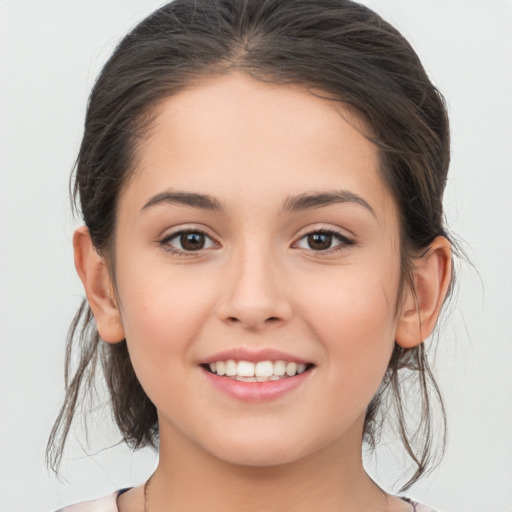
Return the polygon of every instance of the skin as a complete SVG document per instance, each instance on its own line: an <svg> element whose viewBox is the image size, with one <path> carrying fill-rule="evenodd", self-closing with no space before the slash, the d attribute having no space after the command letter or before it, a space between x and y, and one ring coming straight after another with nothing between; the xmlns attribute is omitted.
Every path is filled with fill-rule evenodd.
<svg viewBox="0 0 512 512"><path fill-rule="evenodd" d="M384 375L395 342L410 348L430 335L449 284L451 255L447 240L436 238L426 256L415 262L416 301L408 286L397 309L400 274L398 208L380 176L377 148L363 136L361 122L340 105L317 97L299 87L264 84L237 74L210 78L163 102L149 134L140 146L135 173L119 199L115 247L116 284L111 282L105 261L95 252L85 227L75 233L75 259L103 340L114 343L126 338L134 368L144 389L157 408L160 425L160 459L148 493L148 510L270 511L411 510L409 505L384 493L367 475L360 460L364 414ZM199 362L221 351L241 347L249 349L275 348L315 364L301 385L276 399L257 403L242 402L212 387ZM343 190L343 198L313 207L290 208L290 199L309 194L336 194ZM161 198L175 192L209 195L219 208L215 210ZM204 249L184 251L178 235L181 230L207 233ZM118 501L121 512L144 509L142 487L123 494ZM328 249L319 249L306 234L336 232L326 237Z"/></svg>

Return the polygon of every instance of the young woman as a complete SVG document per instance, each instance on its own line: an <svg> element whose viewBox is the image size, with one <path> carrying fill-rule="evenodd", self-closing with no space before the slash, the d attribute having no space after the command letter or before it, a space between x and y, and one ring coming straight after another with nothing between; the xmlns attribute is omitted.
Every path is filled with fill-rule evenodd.
<svg viewBox="0 0 512 512"><path fill-rule="evenodd" d="M405 478L404 491L428 469L435 458L432 410L440 397L426 359L424 342L433 330L452 281L451 245L443 223L442 197L449 163L449 128L444 103L409 44L394 28L363 6L346 0L177 0L156 11L125 37L103 69L91 95L75 178L75 189L85 224L74 233L75 264L88 296L73 323L68 349L68 367L75 351L79 352L79 367L68 379L66 400L50 438L49 458L57 467L77 404L89 386L99 361L111 395L113 414L125 441L132 447L158 446L159 462L154 474L144 483L98 500L69 507L65 511L312 511L423 511L426 507L386 493L366 473L361 458L362 441L375 445L382 420L393 414L405 448L417 470Z"/></svg>

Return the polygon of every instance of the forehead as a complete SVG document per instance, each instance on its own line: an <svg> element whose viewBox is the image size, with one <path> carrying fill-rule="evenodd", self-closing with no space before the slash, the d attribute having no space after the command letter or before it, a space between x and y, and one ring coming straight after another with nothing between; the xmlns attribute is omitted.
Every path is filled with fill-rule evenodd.
<svg viewBox="0 0 512 512"><path fill-rule="evenodd" d="M239 74L209 78L160 103L156 109L154 121L138 148L137 164L133 177L120 202L129 201L134 208L140 207L148 197L169 188L213 195L221 201L235 206L276 202L282 204L283 197L314 191L347 190L362 197L381 213L394 204L380 176L378 149L364 136L364 125L356 115L339 103L319 97L299 86L267 84Z"/></svg>

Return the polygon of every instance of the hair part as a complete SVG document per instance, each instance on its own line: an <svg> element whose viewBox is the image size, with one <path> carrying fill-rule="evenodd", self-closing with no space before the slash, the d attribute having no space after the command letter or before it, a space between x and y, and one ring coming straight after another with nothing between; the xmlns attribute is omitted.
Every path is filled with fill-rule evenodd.
<svg viewBox="0 0 512 512"><path fill-rule="evenodd" d="M401 286L397 305L405 285L412 286L412 261L438 236L448 236L443 223L442 200L450 157L448 120L443 97L431 83L413 49L400 33L371 10L350 0L174 0L147 17L121 41L99 75L89 100L84 133L74 173L73 195L98 253L106 259L115 282L114 245L117 201L136 167L138 146L143 143L160 102L192 85L206 76L241 72L255 79L278 84L298 84L341 103L356 113L369 129L368 137L379 147L382 177L399 207L401 233ZM90 308L84 300L70 328L66 351L66 398L50 436L47 451L47 463L57 471L80 397L88 393L100 367L107 383L114 417L125 442L134 448L158 444L157 411L138 382L124 341L114 345L101 342ZM434 403L438 403L444 427L446 421L441 396L428 364L424 343L409 350L395 345L382 385L367 409L364 428L366 441L374 447L383 416L382 404L389 400L396 413L396 425L405 449L417 469L403 488L406 489L428 470L437 454L444 450L444 428L441 433L442 444L436 453L432 423ZM412 426L404 410L404 386L412 374L419 391L420 415Z"/></svg>

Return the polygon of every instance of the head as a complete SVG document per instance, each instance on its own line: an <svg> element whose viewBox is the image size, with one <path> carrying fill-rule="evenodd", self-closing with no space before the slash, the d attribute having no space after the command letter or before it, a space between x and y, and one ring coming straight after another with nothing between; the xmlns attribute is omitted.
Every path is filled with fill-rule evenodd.
<svg viewBox="0 0 512 512"><path fill-rule="evenodd" d="M398 32L366 7L347 1L241 1L178 0L156 11L123 39L100 74L90 98L82 144L76 165L75 190L86 227L74 240L78 248L87 236L91 248L106 270L104 282L113 311L123 317L123 283L118 279L120 256L117 252L123 228L119 221L132 192L141 186L149 151L163 125L173 119L183 122L175 108L190 105L191 113L201 114L196 105L213 101L212 90L227 92L216 101L222 106L236 87L241 87L242 104L260 87L275 112L284 103L290 115L301 98L311 119L323 109L338 117L347 139L363 144L368 159L374 159L375 175L390 206L388 212L393 234L394 263L390 263L393 318L391 330L396 337L382 352L386 362L374 391L365 404L362 427L368 443L373 444L383 412L382 405L394 399L397 420L406 450L418 466L412 482L427 469L431 456L430 409L433 397L440 398L427 363L423 341L431 333L450 283L449 271L442 271L436 300L432 299L427 277L450 261L449 245L443 223L442 197L449 163L449 137L447 117L442 97L430 82L415 52ZM158 438L158 411L140 384L129 355L133 350L125 339L127 321L97 326L88 304L82 305L70 332L68 354L77 343L82 357L73 379L68 381L68 396L59 420L65 438L81 391L99 360L110 390L115 419L126 441L134 447L155 444ZM422 404L420 418L409 435L403 406L402 375L416 379ZM257 118L257 110L246 112L248 120ZM84 268L82 247L77 267ZM308 182L298 170L297 183Z"/></svg>

